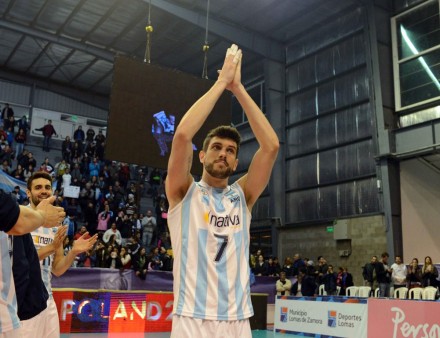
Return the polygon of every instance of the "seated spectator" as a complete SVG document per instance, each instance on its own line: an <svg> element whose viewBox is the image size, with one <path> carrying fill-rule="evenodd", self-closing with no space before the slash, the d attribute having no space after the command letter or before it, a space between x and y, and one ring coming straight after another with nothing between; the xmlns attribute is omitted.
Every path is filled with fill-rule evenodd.
<svg viewBox="0 0 440 338"><path fill-rule="evenodd" d="M104 232L102 239L103 239L104 243L109 244L113 244L116 242L118 246L122 245L122 237L120 231L117 229L116 224L117 223L112 223L111 226L111 228Z"/></svg>
<svg viewBox="0 0 440 338"><path fill-rule="evenodd" d="M161 260L160 261L159 248L155 247L151 249L151 252L149 256L148 257L148 270L150 271L154 271L159 270L162 268L163 264Z"/></svg>
<svg viewBox="0 0 440 338"><path fill-rule="evenodd" d="M276 281L276 285L277 295L282 296L289 296L291 291L292 285L290 280L286 278L286 273L282 271L280 274L280 278Z"/></svg>
<svg viewBox="0 0 440 338"><path fill-rule="evenodd" d="M293 275L293 266L292 261L290 257L286 257L285 260L284 264L282 268L282 271L286 272L286 277L292 277Z"/></svg>
<svg viewBox="0 0 440 338"><path fill-rule="evenodd" d="M131 255L130 255L125 247L122 247L120 251L120 258L124 269L130 269L132 265L131 259Z"/></svg>
<svg viewBox="0 0 440 338"><path fill-rule="evenodd" d="M264 259L263 255L260 254L257 259L259 259L258 260L253 270L255 276L267 276L268 274L268 264Z"/></svg>
<svg viewBox="0 0 440 338"><path fill-rule="evenodd" d="M161 270L164 271L172 271L172 267L173 261L171 256L167 250L162 246L160 249L160 254L159 252L161 263L162 261L162 266Z"/></svg>
<svg viewBox="0 0 440 338"><path fill-rule="evenodd" d="M121 269L123 266L121 259L119 255L119 251L118 247L113 247L112 252L111 250L110 256L107 260L106 265L107 268L117 269Z"/></svg>
<svg viewBox="0 0 440 338"><path fill-rule="evenodd" d="M85 239L89 239L91 237L87 230L86 226L81 226L77 233L74 236L74 240L76 240L82 237Z"/></svg>
<svg viewBox="0 0 440 338"><path fill-rule="evenodd" d="M275 263L274 264L274 259L271 257L269 257L267 263L267 276L277 277L279 276L279 272L277 271L277 267Z"/></svg>
<svg viewBox="0 0 440 338"><path fill-rule="evenodd" d="M108 248L107 248L102 240L98 240L96 244L95 250L96 256L96 262L95 266L101 268L105 268L110 253L108 252Z"/></svg>
<svg viewBox="0 0 440 338"><path fill-rule="evenodd" d="M139 255L134 266L135 273L140 279L144 280L146 279L147 269L147 264L146 247L141 247Z"/></svg>
<svg viewBox="0 0 440 338"><path fill-rule="evenodd" d="M438 285L437 279L439 274L438 271L436 267L432 262L432 260L430 256L426 256L424 264L422 268L422 287L426 287L430 286L437 287Z"/></svg>
<svg viewBox="0 0 440 338"><path fill-rule="evenodd" d="M407 270L407 285L408 289L409 289L422 286L422 272L417 258L413 258Z"/></svg>
<svg viewBox="0 0 440 338"><path fill-rule="evenodd" d="M96 255L93 249L90 249L89 251L83 252L77 256L77 267L95 267L96 259Z"/></svg>

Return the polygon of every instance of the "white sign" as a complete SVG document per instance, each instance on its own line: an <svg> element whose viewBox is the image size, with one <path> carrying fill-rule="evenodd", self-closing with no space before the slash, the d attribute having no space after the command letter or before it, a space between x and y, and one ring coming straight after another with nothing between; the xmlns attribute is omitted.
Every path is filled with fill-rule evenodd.
<svg viewBox="0 0 440 338"><path fill-rule="evenodd" d="M367 337L368 308L366 303L339 302L315 301L292 297L288 297L283 299L277 297L275 307L275 330L281 330L293 333L307 333L350 338L354 337L359 338Z"/></svg>
<svg viewBox="0 0 440 338"><path fill-rule="evenodd" d="M63 192L63 196L65 197L74 198L78 198L79 196L80 191L80 187L76 186L66 186L68 187L64 187Z"/></svg>

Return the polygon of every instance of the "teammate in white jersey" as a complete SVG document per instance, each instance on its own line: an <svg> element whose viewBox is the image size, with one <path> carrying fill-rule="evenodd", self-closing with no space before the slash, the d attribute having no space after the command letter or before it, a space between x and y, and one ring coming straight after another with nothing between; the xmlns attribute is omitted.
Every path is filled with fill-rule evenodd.
<svg viewBox="0 0 440 338"><path fill-rule="evenodd" d="M17 315L17 301L15 295L15 290L14 281L12 275L12 240L8 240L7 234L12 235L22 235L30 232L34 229L40 226L50 226L54 223L60 222L66 214L62 208L52 206L54 198L46 200L36 211L22 206L18 206L15 200L8 194L0 190L0 249L1 253L0 268L0 338L14 338L18 336L17 330L20 326L19 319Z"/></svg>
<svg viewBox="0 0 440 338"><path fill-rule="evenodd" d="M47 308L38 315L30 320L25 321L21 330L22 337L36 337L55 338L60 337L60 332L58 312L53 297L51 285L51 279L52 273L58 276L62 275L71 266L77 255L88 250L93 247L97 239L97 235L85 240L87 232L73 243L73 247L66 256L64 256L63 241L66 234L65 226L48 229L41 227L32 232L33 241L38 253L43 281L49 294L49 298L47 302ZM36 208L43 201L52 196L52 177L47 172L36 172L28 179L26 192L32 208ZM41 331L35 332L36 326ZM38 320L38 327L34 322Z"/></svg>
<svg viewBox="0 0 440 338"><path fill-rule="evenodd" d="M250 298L249 271L249 230L252 207L268 183L279 148L279 141L277 135L264 115L246 91L241 82L241 62L242 52L233 44L228 50L217 81L188 111L182 119L175 132L168 167L168 173L166 181L166 192L169 203L168 224L170 231L174 256L174 298L172 332L171 338L208 337L212 338L229 337L251 338L249 318L254 314ZM203 166L202 180L196 183L190 173L193 155L192 139L202 126L210 114L219 98L225 90L231 91L244 109L251 128L259 144L259 148L253 158L247 173L229 186L228 179L237 168L240 136L236 129L226 126L219 127L211 131L205 139L199 158Z"/></svg>

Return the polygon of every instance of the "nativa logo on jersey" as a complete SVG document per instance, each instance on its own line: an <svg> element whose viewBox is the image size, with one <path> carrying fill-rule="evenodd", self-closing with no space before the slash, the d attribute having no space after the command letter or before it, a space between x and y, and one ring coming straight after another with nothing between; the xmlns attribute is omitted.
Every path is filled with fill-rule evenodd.
<svg viewBox="0 0 440 338"><path fill-rule="evenodd" d="M53 241L53 239L49 237L39 236L33 236L34 245L35 244L51 244Z"/></svg>
<svg viewBox="0 0 440 338"><path fill-rule="evenodd" d="M231 215L221 216L210 213L212 212L209 212L205 213L205 222L216 227L239 227L240 225L240 219L239 215Z"/></svg>

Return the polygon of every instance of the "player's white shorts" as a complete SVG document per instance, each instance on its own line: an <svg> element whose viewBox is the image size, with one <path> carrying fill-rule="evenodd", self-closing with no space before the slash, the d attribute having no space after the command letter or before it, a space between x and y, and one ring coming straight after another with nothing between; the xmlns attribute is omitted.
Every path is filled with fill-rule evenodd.
<svg viewBox="0 0 440 338"><path fill-rule="evenodd" d="M19 335L14 337L27 338L43 337L48 338L60 338L60 331L58 314L55 301L52 297L47 300L47 308L34 317L28 320L21 321L22 327L18 329Z"/></svg>
<svg viewBox="0 0 440 338"><path fill-rule="evenodd" d="M252 338L250 323L248 319L242 320L225 321L207 320L183 316L173 315L171 338L192 338L196 337L215 338Z"/></svg>

